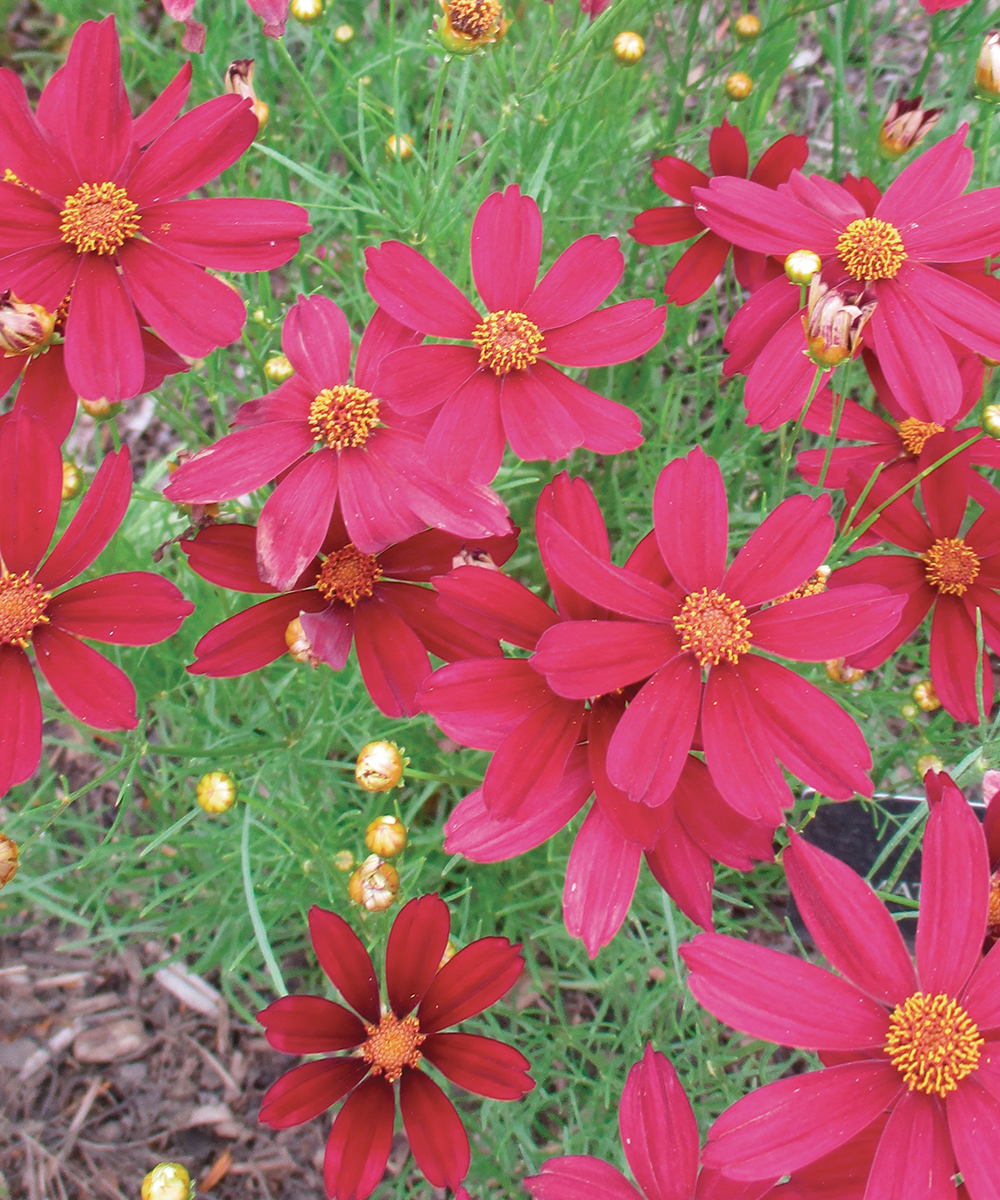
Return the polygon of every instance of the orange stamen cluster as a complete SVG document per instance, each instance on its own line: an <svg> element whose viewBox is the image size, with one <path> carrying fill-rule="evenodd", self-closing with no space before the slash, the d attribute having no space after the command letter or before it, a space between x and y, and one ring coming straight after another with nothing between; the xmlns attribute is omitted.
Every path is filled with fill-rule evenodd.
<svg viewBox="0 0 1000 1200"><path fill-rule="evenodd" d="M361 552L351 543L341 549L330 554L323 563L316 585L318 591L330 602L339 601L354 607L362 597L372 597L374 585L382 576L382 569L375 556Z"/></svg>
<svg viewBox="0 0 1000 1200"><path fill-rule="evenodd" d="M894 278L907 258L902 238L896 227L889 223L874 217L867 217L852 221L838 238L837 253L847 272L856 280L868 282Z"/></svg>
<svg viewBox="0 0 1000 1200"><path fill-rule="evenodd" d="M29 573L14 575L5 572L0 575L0 644L14 644L26 648L34 630L39 624L47 624L49 619L45 614L45 609L52 596L32 580Z"/></svg>
<svg viewBox="0 0 1000 1200"><path fill-rule="evenodd" d="M906 452L913 457L918 457L922 451L926 443L932 436L945 431L944 427L932 422L923 422L914 418L907 418L899 425L898 432Z"/></svg>
<svg viewBox="0 0 1000 1200"><path fill-rule="evenodd" d="M830 568L822 565L807 581L798 587L774 600L774 604L782 603L792 600L820 594L825 592L830 574Z"/></svg>
<svg viewBox="0 0 1000 1200"><path fill-rule="evenodd" d="M916 992L896 1007L890 1017L885 1052L902 1075L909 1089L945 1097L957 1088L959 1082L978 1068L983 1040L976 1024L956 1001L947 995Z"/></svg>
<svg viewBox="0 0 1000 1200"><path fill-rule="evenodd" d="M993 931L1000 931L1000 869L992 873L988 905L988 930Z"/></svg>
<svg viewBox="0 0 1000 1200"><path fill-rule="evenodd" d="M108 182L99 184L83 183L75 194L66 197L65 206L61 213L60 235L63 241L73 246L80 253L112 254L139 232L140 218L137 214L138 205L129 199L125 189Z"/></svg>
<svg viewBox="0 0 1000 1200"><path fill-rule="evenodd" d="M733 664L737 663L740 655L749 651L752 636L749 619L743 604L721 592L706 588L687 596L679 613L673 617L673 623L682 640L681 649L693 653L703 668L718 664L724 658Z"/></svg>
<svg viewBox="0 0 1000 1200"><path fill-rule="evenodd" d="M926 581L944 595L962 595L975 580L980 571L980 561L974 550L961 538L939 538L921 557L926 561Z"/></svg>
<svg viewBox="0 0 1000 1200"><path fill-rule="evenodd" d="M383 1074L388 1082L393 1083L401 1077L403 1066L416 1067L422 1056L418 1048L426 1039L426 1035L420 1033L418 1019L411 1014L400 1021L391 1011L383 1014L379 1025L365 1024L368 1039L362 1046L361 1050L364 1061L370 1064L372 1074Z"/></svg>
<svg viewBox="0 0 1000 1200"><path fill-rule="evenodd" d="M502 10L498 0L448 0L446 10L453 28L473 39L482 37L494 30L501 18Z"/></svg>
<svg viewBox="0 0 1000 1200"><path fill-rule="evenodd" d="M472 340L480 351L480 364L489 368L498 376L507 374L512 370L524 370L536 362L540 353L544 352L543 335L539 328L522 313L504 310L488 314L472 333Z"/></svg>
<svg viewBox="0 0 1000 1200"><path fill-rule="evenodd" d="M317 441L325 442L331 449L338 450L363 447L379 421L379 403L368 391L354 386L338 385L332 388L323 389L311 404L308 418L309 426Z"/></svg>

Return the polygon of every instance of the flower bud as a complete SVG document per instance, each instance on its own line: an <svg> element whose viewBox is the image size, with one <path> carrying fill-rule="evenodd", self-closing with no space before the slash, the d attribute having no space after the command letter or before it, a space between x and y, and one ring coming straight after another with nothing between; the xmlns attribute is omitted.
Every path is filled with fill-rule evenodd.
<svg viewBox="0 0 1000 1200"><path fill-rule="evenodd" d="M916 769L922 779L930 770L939 773L944 772L945 766L941 758L934 754L928 753L919 757L916 763Z"/></svg>
<svg viewBox="0 0 1000 1200"><path fill-rule="evenodd" d="M80 493L83 487L83 475L80 469L72 461L62 460L62 489L61 496L63 500L72 499Z"/></svg>
<svg viewBox="0 0 1000 1200"><path fill-rule="evenodd" d="M300 618L293 618L286 628L284 636L288 654L297 662L306 663L315 668L321 660L314 654L312 644L305 633Z"/></svg>
<svg viewBox="0 0 1000 1200"><path fill-rule="evenodd" d="M457 950L451 939L449 937L445 949L437 969L439 970L447 964L451 959L455 957Z"/></svg>
<svg viewBox="0 0 1000 1200"><path fill-rule="evenodd" d="M294 369L285 354L278 354L266 360L263 370L266 378L273 383L281 383L290 378L294 373Z"/></svg>
<svg viewBox="0 0 1000 1200"><path fill-rule="evenodd" d="M734 72L727 77L724 84L725 90L731 100L739 102L749 97L753 88L753 82L749 75L742 72Z"/></svg>
<svg viewBox="0 0 1000 1200"><path fill-rule="evenodd" d="M920 107L921 96L908 100L894 100L881 126L878 141L878 152L883 159L890 162L896 161L921 142L937 123L943 110L939 108L924 110Z"/></svg>
<svg viewBox="0 0 1000 1200"><path fill-rule="evenodd" d="M1000 404L992 404L985 407L981 422L983 430L990 436L996 438L1000 438Z"/></svg>
<svg viewBox="0 0 1000 1200"><path fill-rule="evenodd" d="M1000 870L994 872L991 878L988 905L988 920L987 937L995 940L1000 939Z"/></svg>
<svg viewBox="0 0 1000 1200"><path fill-rule="evenodd" d="M223 813L232 807L236 798L237 786L233 776L221 771L213 771L203 776L197 785L196 794L198 803L207 814L214 815Z"/></svg>
<svg viewBox="0 0 1000 1200"><path fill-rule="evenodd" d="M977 63L976 72L976 85L980 95L985 99L996 100L1000 97L1000 31L991 31L985 38Z"/></svg>
<svg viewBox="0 0 1000 1200"><path fill-rule="evenodd" d="M482 47L500 42L508 29L510 22L504 18L500 0L439 0L444 16L443 22L435 18L435 34L445 50L457 54L469 54Z"/></svg>
<svg viewBox="0 0 1000 1200"><path fill-rule="evenodd" d="M22 302L8 289L0 295L0 351L6 357L33 353L48 344L55 332L56 314L50 313L40 305Z"/></svg>
<svg viewBox="0 0 1000 1200"><path fill-rule="evenodd" d="M918 682L914 687L911 694L918 707L925 712L932 712L941 707L941 703L931 680L927 679Z"/></svg>
<svg viewBox="0 0 1000 1200"><path fill-rule="evenodd" d="M911 721L915 720L918 714L918 709L912 702L904 702L900 707L900 713L906 720Z"/></svg>
<svg viewBox="0 0 1000 1200"><path fill-rule="evenodd" d="M367 827L365 841L369 850L383 858L390 858L401 852L407 844L407 828L395 815L383 815L373 820Z"/></svg>
<svg viewBox="0 0 1000 1200"><path fill-rule="evenodd" d="M815 252L805 249L800 249L790 253L785 259L784 266L786 275L791 282L800 285L808 285L816 274L820 272L822 265L821 259Z"/></svg>
<svg viewBox="0 0 1000 1200"><path fill-rule="evenodd" d="M623 31L616 35L613 42L613 54L615 59L624 66L633 66L641 60L645 52L645 43L643 38L637 33L630 31Z"/></svg>
<svg viewBox="0 0 1000 1200"><path fill-rule="evenodd" d="M398 137L394 134L388 137L385 144L386 155L391 161L406 162L413 158L415 142L409 134L403 133Z"/></svg>
<svg viewBox="0 0 1000 1200"><path fill-rule="evenodd" d="M343 872L352 871L354 864L354 858L352 852L346 849L337 852L334 856L334 864L337 869Z"/></svg>
<svg viewBox="0 0 1000 1200"><path fill-rule="evenodd" d="M392 742L381 740L367 743L359 753L356 765L355 776L357 784L365 791L376 793L386 792L402 784L403 773L406 763L398 746Z"/></svg>
<svg viewBox="0 0 1000 1200"><path fill-rule="evenodd" d="M861 680L866 672L857 668L846 666L844 658L836 658L825 661L825 667L828 677L832 682L844 684L852 684Z"/></svg>
<svg viewBox="0 0 1000 1200"><path fill-rule="evenodd" d="M258 98L253 86L254 66L254 59L242 59L233 61L226 70L223 80L225 92L251 100L254 114L258 121L258 131L262 131L268 122L269 108L267 104Z"/></svg>
<svg viewBox="0 0 1000 1200"><path fill-rule="evenodd" d="M13 880L18 870L19 858L18 844L4 834L0 833L0 889Z"/></svg>
<svg viewBox="0 0 1000 1200"><path fill-rule="evenodd" d="M189 1200L194 1194L189 1174L183 1165L171 1162L161 1162L146 1175L141 1186L141 1200Z"/></svg>
<svg viewBox="0 0 1000 1200"><path fill-rule="evenodd" d="M371 854L351 876L348 882L348 891L351 901L370 912L382 912L390 907L399 889L399 877L394 867L383 861L377 854Z"/></svg>
<svg viewBox="0 0 1000 1200"><path fill-rule="evenodd" d="M110 420L123 410L123 404L116 402L112 403L105 396L92 401L79 396L78 400L81 408L94 420L98 422Z"/></svg>
<svg viewBox="0 0 1000 1200"><path fill-rule="evenodd" d="M735 37L742 43L751 43L756 40L761 31L761 21L756 15L744 12L734 22L733 29Z"/></svg>
<svg viewBox="0 0 1000 1200"><path fill-rule="evenodd" d="M803 317L807 346L806 353L817 366L832 369L846 359L854 356L860 350L863 329L874 311L876 302L872 294L866 290L856 291L856 285L844 283L830 288L815 275L810 285L807 303L807 315Z"/></svg>
<svg viewBox="0 0 1000 1200"><path fill-rule="evenodd" d="M353 40L354 34L353 27L346 23L338 26L334 32L334 38L338 43L345 44Z"/></svg>
<svg viewBox="0 0 1000 1200"><path fill-rule="evenodd" d="M312 24L316 22L322 17L324 9L323 0L290 0L289 11L293 18L303 24Z"/></svg>

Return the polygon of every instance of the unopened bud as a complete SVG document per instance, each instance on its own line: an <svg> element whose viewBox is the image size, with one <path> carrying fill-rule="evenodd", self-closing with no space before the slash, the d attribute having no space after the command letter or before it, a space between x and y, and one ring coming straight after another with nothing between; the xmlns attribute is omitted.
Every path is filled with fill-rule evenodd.
<svg viewBox="0 0 1000 1200"><path fill-rule="evenodd" d="M928 679L917 683L912 690L912 698L923 712L932 712L941 707L941 702L937 694L932 681Z"/></svg>
<svg viewBox="0 0 1000 1200"><path fill-rule="evenodd" d="M83 485L83 473L72 461L64 460L62 464L62 489L61 496L64 501L75 497L81 492Z"/></svg>
<svg viewBox="0 0 1000 1200"><path fill-rule="evenodd" d="M383 815L373 820L367 827L365 841L369 850L383 858L391 858L401 852L407 844L407 828L395 815Z"/></svg>
<svg viewBox="0 0 1000 1200"><path fill-rule="evenodd" d="M203 776L198 783L196 791L197 802L207 814L214 815L224 813L232 807L236 799L237 785L232 776L222 771L213 771Z"/></svg>
<svg viewBox="0 0 1000 1200"><path fill-rule="evenodd" d="M761 31L761 22L757 16L749 13L742 13L735 21L733 27L734 34L739 41L745 43L750 43L756 40Z"/></svg>
<svg viewBox="0 0 1000 1200"><path fill-rule="evenodd" d="M189 1174L182 1164L170 1162L161 1162L145 1176L141 1188L141 1200L189 1200L194 1194Z"/></svg>
<svg viewBox="0 0 1000 1200"><path fill-rule="evenodd" d="M322 17L324 9L323 0L290 0L289 11L293 18L303 24L312 24L316 22Z"/></svg>
<svg viewBox="0 0 1000 1200"><path fill-rule="evenodd" d="M351 901L370 912L383 912L391 906L399 889L399 877L394 867L383 861L377 854L371 854L351 876L348 882L348 891Z"/></svg>
<svg viewBox="0 0 1000 1200"><path fill-rule="evenodd" d="M338 26L334 32L334 37L337 42L343 44L349 43L354 38L354 31L352 26L346 23Z"/></svg>
<svg viewBox="0 0 1000 1200"><path fill-rule="evenodd" d="M918 714L918 709L912 702L906 701L900 707L900 713L906 720L911 721L915 720Z"/></svg>
<svg viewBox="0 0 1000 1200"><path fill-rule="evenodd" d="M785 260L784 267L787 278L792 282L799 285L808 285L812 279L822 269L822 259L813 251L805 249L800 249L790 253Z"/></svg>
<svg viewBox="0 0 1000 1200"><path fill-rule="evenodd" d="M825 667L828 678L835 683L852 684L861 680L864 675L864 671L854 667L846 666L844 658L826 660Z"/></svg>
<svg viewBox="0 0 1000 1200"><path fill-rule="evenodd" d="M233 61L226 70L223 81L225 92L251 100L254 114L258 121L258 131L263 130L267 123L269 115L269 106L257 97L253 84L254 59L242 59Z"/></svg>
<svg viewBox="0 0 1000 1200"><path fill-rule="evenodd" d="M813 276L807 302L807 314L802 318L807 342L806 353L816 365L829 370L857 353L861 345L863 330L875 309L876 303L873 294L865 290L858 292L855 284L839 284L832 288L822 282L818 276Z"/></svg>
<svg viewBox="0 0 1000 1200"><path fill-rule="evenodd" d="M457 951L455 946L451 939L446 942L446 946L438 967L438 971L447 964L456 955Z"/></svg>
<svg viewBox="0 0 1000 1200"><path fill-rule="evenodd" d="M613 41L613 57L624 66L633 66L641 60L645 52L645 41L639 34L632 31L623 31L616 35Z"/></svg>
<svg viewBox="0 0 1000 1200"><path fill-rule="evenodd" d="M943 110L939 108L924 110L920 107L921 96L909 100L896 100L890 107L881 127L878 140L878 152L883 159L891 162L897 160L920 143L937 123Z"/></svg>
<svg viewBox="0 0 1000 1200"><path fill-rule="evenodd" d="M117 402L112 403L105 397L92 400L79 397L80 407L93 419L98 422L109 420L122 411L123 405Z"/></svg>
<svg viewBox="0 0 1000 1200"><path fill-rule="evenodd" d="M415 144L413 138L408 134L404 133L397 136L393 134L388 137L385 144L386 155L391 161L407 162L413 157Z"/></svg>
<svg viewBox="0 0 1000 1200"><path fill-rule="evenodd" d="M443 20L435 19L435 34L445 50L457 54L468 54L492 44L500 43L509 27L509 21L504 18L500 0L439 0L444 16Z"/></svg>
<svg viewBox="0 0 1000 1200"><path fill-rule="evenodd" d="M1000 438L1000 404L990 404L984 409L981 423L984 431L990 436L996 438Z"/></svg>
<svg viewBox="0 0 1000 1200"><path fill-rule="evenodd" d="M381 740L367 743L359 753L356 764L355 777L359 786L366 791L376 793L386 792L401 785L405 766L403 754L395 743Z"/></svg>
<svg viewBox="0 0 1000 1200"><path fill-rule="evenodd" d="M931 753L920 756L916 763L916 769L922 779L930 770L939 773L944 772L944 764L942 759L936 755Z"/></svg>
<svg viewBox="0 0 1000 1200"><path fill-rule="evenodd" d="M308 664L315 669L320 660L314 653L312 644L305 632L300 618L293 618L286 628L284 636L288 654L295 661Z"/></svg>
<svg viewBox="0 0 1000 1200"><path fill-rule="evenodd" d="M753 89L753 82L748 74L741 72L734 72L726 78L724 86L729 97L734 101L742 101L749 97Z"/></svg>
<svg viewBox="0 0 1000 1200"><path fill-rule="evenodd" d="M337 869L343 872L352 871L354 864L354 857L351 851L345 849L337 852L334 856L334 864Z"/></svg>
<svg viewBox="0 0 1000 1200"><path fill-rule="evenodd" d="M0 295L0 351L6 357L31 353L44 347L51 339L55 331L56 314L50 313L40 305L22 302L8 289Z"/></svg>
<svg viewBox="0 0 1000 1200"><path fill-rule="evenodd" d="M0 890L13 880L18 870L19 856L18 846L15 842L4 834L0 833Z"/></svg>
<svg viewBox="0 0 1000 1200"><path fill-rule="evenodd" d="M1000 32L992 31L986 36L977 61L976 74L976 86L981 96L986 99L993 100L1000 98Z"/></svg>
<svg viewBox="0 0 1000 1200"><path fill-rule="evenodd" d="M278 354L267 359L263 368L265 376L271 383L281 383L290 378L294 373L294 369L288 358L283 354Z"/></svg>

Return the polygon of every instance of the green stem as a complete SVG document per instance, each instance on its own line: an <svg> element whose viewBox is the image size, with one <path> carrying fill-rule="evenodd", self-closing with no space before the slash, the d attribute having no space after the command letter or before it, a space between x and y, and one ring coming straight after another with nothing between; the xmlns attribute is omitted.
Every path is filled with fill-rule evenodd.
<svg viewBox="0 0 1000 1200"><path fill-rule="evenodd" d="M940 26L940 13L932 15L929 33L927 50L923 62L910 90L912 95L920 94L934 60L938 47L938 34Z"/></svg>
<svg viewBox="0 0 1000 1200"><path fill-rule="evenodd" d="M832 457L832 453L839 433L839 427L848 391L847 379L853 359L848 359L841 377L841 386L839 392L835 394L835 405L832 417L830 439L826 451L818 485L823 488Z"/></svg>
<svg viewBox="0 0 1000 1200"><path fill-rule="evenodd" d="M249 834L251 818L251 809L247 805L244 810L244 819L241 838L241 857L242 873L246 902L257 942L272 981L275 991L282 997L288 994L279 965L271 947L265 926L257 906L252 879L249 851Z"/></svg>
<svg viewBox="0 0 1000 1200"><path fill-rule="evenodd" d="M816 370L809 394L790 435L782 451L777 502L780 504L784 497L787 481L788 470L793 452L804 422L813 401L817 393L826 368L818 366Z"/></svg>
<svg viewBox="0 0 1000 1200"><path fill-rule="evenodd" d="M980 121L983 126L981 141L979 149L980 161L980 187L984 189L987 185L988 164L994 113L993 107L989 102L981 101L981 112Z"/></svg>

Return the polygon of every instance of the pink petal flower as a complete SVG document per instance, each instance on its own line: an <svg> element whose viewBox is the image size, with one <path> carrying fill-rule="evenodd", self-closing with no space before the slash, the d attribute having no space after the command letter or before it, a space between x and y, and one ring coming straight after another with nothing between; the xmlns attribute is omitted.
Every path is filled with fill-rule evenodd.
<svg viewBox="0 0 1000 1200"><path fill-rule="evenodd" d="M635 890L642 858L642 847L637 843L628 841L616 832L598 805L593 805L579 830L569 857L563 896L564 921L570 936L582 938L591 959L595 958L603 946L611 942L626 917Z"/></svg>

